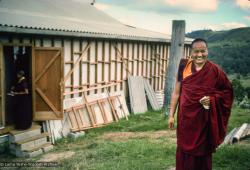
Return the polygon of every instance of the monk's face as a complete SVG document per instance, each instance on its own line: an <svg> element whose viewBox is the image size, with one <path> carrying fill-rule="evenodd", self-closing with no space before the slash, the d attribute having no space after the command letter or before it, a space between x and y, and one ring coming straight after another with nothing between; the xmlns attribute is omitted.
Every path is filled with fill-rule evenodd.
<svg viewBox="0 0 250 170"><path fill-rule="evenodd" d="M204 64L207 60L208 52L207 47L205 43L206 42L199 41L197 43L196 41L193 45L193 47L191 53L191 57L193 60L195 64Z"/></svg>

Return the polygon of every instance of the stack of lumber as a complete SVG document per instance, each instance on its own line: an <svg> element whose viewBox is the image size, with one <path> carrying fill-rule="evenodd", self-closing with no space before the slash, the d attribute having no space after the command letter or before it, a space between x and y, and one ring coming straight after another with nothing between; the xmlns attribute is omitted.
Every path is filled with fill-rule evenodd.
<svg viewBox="0 0 250 170"><path fill-rule="evenodd" d="M128 79L129 94L131 111L135 114L142 113L146 112L148 109L147 104L147 98L149 102L153 110L160 110L161 108L161 107L158 101L157 96L153 89L148 80L145 79L141 76L129 76ZM146 96L145 94L146 91Z"/></svg>
<svg viewBox="0 0 250 170"><path fill-rule="evenodd" d="M145 93L144 86L144 80L142 76L129 76L128 79L129 94L130 102L131 109L132 113L136 114L139 113L143 113L147 111L148 110L147 105Z"/></svg>
<svg viewBox="0 0 250 170"><path fill-rule="evenodd" d="M68 119L67 120L70 125L70 130L71 132L75 132L84 130L92 128L98 127L117 121L123 117L127 119L129 114L126 104L124 95L122 91L119 92L109 93L94 94L73 100L67 100L64 104L65 108L64 110L67 114Z"/></svg>
<svg viewBox="0 0 250 170"><path fill-rule="evenodd" d="M157 100L156 94L155 93L152 87L147 79L144 79L144 86L146 93L148 99L151 105L153 110L160 110L161 108Z"/></svg>
<svg viewBox="0 0 250 170"><path fill-rule="evenodd" d="M158 103L161 108L163 107L164 99L164 91L162 90L158 91L155 91L156 98Z"/></svg>

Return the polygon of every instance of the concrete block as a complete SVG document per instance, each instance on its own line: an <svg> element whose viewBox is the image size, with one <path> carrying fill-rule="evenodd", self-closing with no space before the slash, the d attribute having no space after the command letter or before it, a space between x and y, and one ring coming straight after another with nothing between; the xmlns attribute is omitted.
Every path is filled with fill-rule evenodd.
<svg viewBox="0 0 250 170"><path fill-rule="evenodd" d="M24 157L23 154L23 152L19 150L14 149L10 149L10 152L11 154L16 156L17 157Z"/></svg>
<svg viewBox="0 0 250 170"><path fill-rule="evenodd" d="M42 149L40 149L35 151L29 152L24 152L24 157L35 157L43 153Z"/></svg>
<svg viewBox="0 0 250 170"><path fill-rule="evenodd" d="M29 131L26 130L17 134L11 135L10 136L10 142L15 142L25 139L41 134L41 132L40 128L36 128L38 129L33 129Z"/></svg>
<svg viewBox="0 0 250 170"><path fill-rule="evenodd" d="M0 154L3 153L8 150L9 144L9 135L2 135L4 136L0 136Z"/></svg>
<svg viewBox="0 0 250 170"><path fill-rule="evenodd" d="M17 149L24 150L29 150L40 145L42 145L46 143L47 141L47 137L45 137L43 138L38 139L31 141L27 142L16 146Z"/></svg>
<svg viewBox="0 0 250 170"><path fill-rule="evenodd" d="M11 150L15 150L16 148L16 144L12 144L14 143L10 144L9 145L9 149Z"/></svg>
<svg viewBox="0 0 250 170"><path fill-rule="evenodd" d="M85 132L83 131L79 131L81 132L72 132L68 134L69 137L75 139L77 138L85 135Z"/></svg>
<svg viewBox="0 0 250 170"><path fill-rule="evenodd" d="M45 153L53 149L53 145L49 145L42 148L43 153Z"/></svg>

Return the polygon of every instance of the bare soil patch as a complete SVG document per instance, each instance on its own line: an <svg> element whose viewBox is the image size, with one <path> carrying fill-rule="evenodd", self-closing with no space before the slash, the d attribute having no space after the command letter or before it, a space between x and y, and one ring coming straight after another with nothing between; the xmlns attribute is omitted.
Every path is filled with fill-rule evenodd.
<svg viewBox="0 0 250 170"><path fill-rule="evenodd" d="M72 151L68 151L66 152L56 153L52 153L44 154L40 160L37 161L40 162L53 162L58 161L64 159L66 159L71 157L76 153Z"/></svg>
<svg viewBox="0 0 250 170"><path fill-rule="evenodd" d="M176 131L174 130L165 130L163 131L158 131L150 132L152 131L146 132L111 132L103 134L100 138L106 140L108 140L116 142L123 141L135 138L143 138L158 139L164 137L172 139L175 139L176 137Z"/></svg>

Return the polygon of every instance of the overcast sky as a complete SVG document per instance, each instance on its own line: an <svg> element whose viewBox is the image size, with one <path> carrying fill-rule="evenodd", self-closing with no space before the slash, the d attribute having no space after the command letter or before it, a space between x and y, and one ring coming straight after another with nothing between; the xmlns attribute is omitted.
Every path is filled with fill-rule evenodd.
<svg viewBox="0 0 250 170"><path fill-rule="evenodd" d="M204 29L221 30L236 28L241 27L250 27L250 0L96 0L95 7L101 10L125 24L126 24L146 29L171 34L172 20L186 20L186 32L191 32L191 31Z"/></svg>

